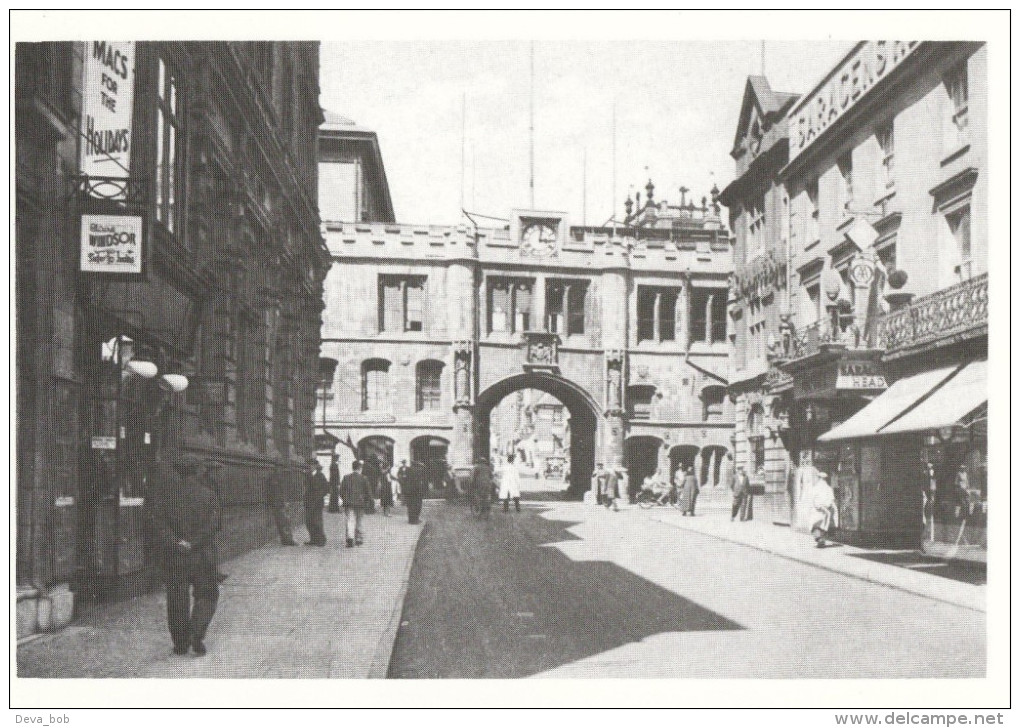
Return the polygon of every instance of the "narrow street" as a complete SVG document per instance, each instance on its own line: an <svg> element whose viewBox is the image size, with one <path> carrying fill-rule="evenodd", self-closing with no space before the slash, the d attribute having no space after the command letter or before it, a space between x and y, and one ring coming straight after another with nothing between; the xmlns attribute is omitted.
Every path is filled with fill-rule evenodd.
<svg viewBox="0 0 1020 728"><path fill-rule="evenodd" d="M979 677L985 673L985 614L832 572L652 519L653 512L631 509L615 513L578 503L527 499L520 514L496 509L488 522L474 518L465 504L431 502L426 511L428 524L417 550L389 672L391 678L460 678L575 677L830 678Z"/></svg>

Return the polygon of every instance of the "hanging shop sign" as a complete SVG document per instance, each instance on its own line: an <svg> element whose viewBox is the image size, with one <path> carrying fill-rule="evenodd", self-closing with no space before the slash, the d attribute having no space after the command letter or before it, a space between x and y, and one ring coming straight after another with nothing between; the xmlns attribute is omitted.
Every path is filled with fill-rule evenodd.
<svg viewBox="0 0 1020 728"><path fill-rule="evenodd" d="M813 92L806 94L790 113L790 128L791 136L789 158L791 162L830 126L865 96L867 92L917 49L918 41L868 41L862 43L838 66L826 78Z"/></svg>
<svg viewBox="0 0 1020 728"><path fill-rule="evenodd" d="M141 275L143 271L144 222L142 216L83 214L81 220L80 257L80 270L85 273L124 275Z"/></svg>
<svg viewBox="0 0 1020 728"><path fill-rule="evenodd" d="M83 71L81 130L80 173L92 177L127 178L130 174L130 156L133 130L132 119L135 78L135 43L131 41L92 41L86 43Z"/></svg>

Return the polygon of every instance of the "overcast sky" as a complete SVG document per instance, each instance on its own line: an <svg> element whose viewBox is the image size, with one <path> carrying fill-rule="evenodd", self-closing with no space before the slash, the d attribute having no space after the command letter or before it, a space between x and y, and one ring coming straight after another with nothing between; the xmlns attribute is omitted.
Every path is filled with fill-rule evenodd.
<svg viewBox="0 0 1020 728"><path fill-rule="evenodd" d="M601 224L615 212L621 216L624 196L654 180L656 198L677 202L681 184L698 200L717 182L721 190L733 177L734 162L729 155L747 75L760 71L762 48L760 41L665 42L661 41L538 41L534 43L535 207L566 212L575 224L581 223L586 207L588 224ZM530 41L419 41L323 42L321 52L321 105L378 132L398 222L445 224L460 221L461 185L462 106L466 98L466 151L464 203L468 210L505 218L513 207L529 207L529 133ZM765 74L775 90L805 93L853 44L847 41L768 41L765 46ZM616 108L616 197L613 201L612 124L614 104Z"/></svg>

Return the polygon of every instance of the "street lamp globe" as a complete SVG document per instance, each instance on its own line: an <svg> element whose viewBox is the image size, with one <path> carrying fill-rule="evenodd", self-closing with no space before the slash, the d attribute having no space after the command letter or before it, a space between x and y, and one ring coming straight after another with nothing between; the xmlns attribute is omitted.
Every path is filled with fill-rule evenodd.
<svg viewBox="0 0 1020 728"><path fill-rule="evenodd" d="M132 359L124 365L125 371L143 379L151 379L158 374L158 367L154 362L141 359Z"/></svg>
<svg viewBox="0 0 1020 728"><path fill-rule="evenodd" d="M161 379L160 386L166 390L175 393L180 393L186 390L189 385L189 381L186 376L179 374L164 374Z"/></svg>

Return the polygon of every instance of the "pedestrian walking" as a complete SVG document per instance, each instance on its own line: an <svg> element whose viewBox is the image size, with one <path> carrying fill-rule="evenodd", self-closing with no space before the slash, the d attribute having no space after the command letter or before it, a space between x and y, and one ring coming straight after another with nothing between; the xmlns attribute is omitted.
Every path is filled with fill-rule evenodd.
<svg viewBox="0 0 1020 728"><path fill-rule="evenodd" d="M611 508L615 511L619 510L616 500L620 494L620 481L617 468L610 468L604 481L603 504L607 509Z"/></svg>
<svg viewBox="0 0 1020 728"><path fill-rule="evenodd" d="M515 453L509 452L501 466L501 470L499 480L499 497L503 502L503 513L509 512L509 504L511 499L514 500L516 512L521 512L520 501L520 477L515 464Z"/></svg>
<svg viewBox="0 0 1020 728"><path fill-rule="evenodd" d="M329 495L328 512L333 513L340 513L339 498L339 486L340 478L339 455L335 452L331 458L329 473Z"/></svg>
<svg viewBox="0 0 1020 728"><path fill-rule="evenodd" d="M476 511L476 515L482 515L487 517L490 510L492 498L494 494L493 473L488 461L484 456L479 456L476 460L471 475L471 496L472 508Z"/></svg>
<svg viewBox="0 0 1020 728"><path fill-rule="evenodd" d="M731 487L733 496L731 512L731 521L735 520L739 515L741 521L749 520L745 516L745 501L751 497L750 490L750 482L743 466L737 466L736 473Z"/></svg>
<svg viewBox="0 0 1020 728"><path fill-rule="evenodd" d="M378 461L375 455L368 455L363 461L362 473L368 481L369 487L369 497L368 501L365 505L365 513L371 514L375 513L375 504L374 500L378 493L380 470Z"/></svg>
<svg viewBox="0 0 1020 728"><path fill-rule="evenodd" d="M591 478L591 489L594 494L597 505L602 505L607 480L609 474L605 469L603 463L598 462Z"/></svg>
<svg viewBox="0 0 1020 728"><path fill-rule="evenodd" d="M814 512L814 516L811 526L811 532L819 549L825 547L829 530L833 527L838 525L838 510L833 489L828 482L828 477L826 473L820 472L813 488L811 501Z"/></svg>
<svg viewBox="0 0 1020 728"><path fill-rule="evenodd" d="M315 457L310 457L309 462L309 469L306 476L304 502L306 526L310 540L305 545L324 547L327 541L325 534L323 520L323 500L328 495L329 485L323 472L321 465Z"/></svg>
<svg viewBox="0 0 1020 728"><path fill-rule="evenodd" d="M270 512L277 530L280 541L283 546L296 546L289 519L285 511L287 488L288 484L293 476L293 471L284 467L277 467L270 475L267 490L267 499Z"/></svg>
<svg viewBox="0 0 1020 728"><path fill-rule="evenodd" d="M223 465L218 461L206 461L205 466L205 474L209 484L215 495L220 506L214 534L211 544L211 554L218 583L225 581L229 575L219 569L218 565L220 561L217 535L222 529L223 491L221 477Z"/></svg>
<svg viewBox="0 0 1020 728"><path fill-rule="evenodd" d="M389 516L394 503L393 490L389 475L390 468L388 463L383 462L380 471L380 483L379 488L380 506L384 516Z"/></svg>
<svg viewBox="0 0 1020 728"><path fill-rule="evenodd" d="M406 484L404 488L404 497L408 515L408 522L413 525L420 523L420 516L425 490L425 470L421 463L415 459L408 470Z"/></svg>
<svg viewBox="0 0 1020 728"><path fill-rule="evenodd" d="M686 466L684 470L684 475L681 496L681 515L686 516L695 516L695 511L696 501L699 490L697 479L695 475L693 466Z"/></svg>
<svg viewBox="0 0 1020 728"><path fill-rule="evenodd" d="M362 545L364 541L364 535L362 529L362 519L368 505L372 500L368 478L362 473L363 463L359 460L355 460L352 464L352 472L344 476L340 483L340 496L342 501L344 513L344 530L346 547L350 548L356 545Z"/></svg>
<svg viewBox="0 0 1020 728"><path fill-rule="evenodd" d="M204 478L205 468L195 458L185 457L174 464L173 469L158 465L151 491L146 500L147 512L166 573L167 619L176 655L185 655L189 648L200 657L208 652L203 641L218 604L219 588L212 553L212 543L220 514L218 499Z"/></svg>

